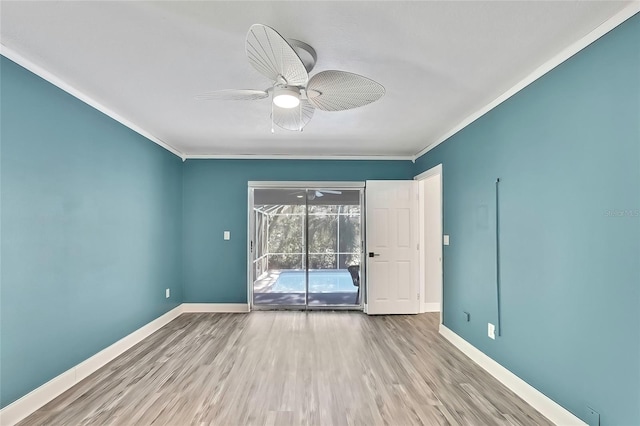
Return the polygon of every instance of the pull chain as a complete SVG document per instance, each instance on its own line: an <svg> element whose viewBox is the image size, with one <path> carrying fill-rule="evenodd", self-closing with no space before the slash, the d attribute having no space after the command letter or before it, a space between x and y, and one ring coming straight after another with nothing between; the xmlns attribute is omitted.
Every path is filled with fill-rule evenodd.
<svg viewBox="0 0 640 426"><path fill-rule="evenodd" d="M275 133L274 124L274 100L275 90L275 86L273 86L272 94L271 111L271 133Z"/></svg>

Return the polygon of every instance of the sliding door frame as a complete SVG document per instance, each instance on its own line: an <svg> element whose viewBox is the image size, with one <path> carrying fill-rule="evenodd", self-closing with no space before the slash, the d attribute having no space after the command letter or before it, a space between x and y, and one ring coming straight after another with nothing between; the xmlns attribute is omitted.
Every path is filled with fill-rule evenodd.
<svg viewBox="0 0 640 426"><path fill-rule="evenodd" d="M365 211L365 182L355 181L248 181L247 230L247 290L249 310L272 310L276 309L291 310L363 310L366 292L364 264L366 262L364 250L365 246L365 228L366 224ZM303 190L314 189L345 189L360 190L360 201L361 213L360 218L361 236L360 249L361 253L360 284L360 296L359 305L345 306L328 305L324 306L308 306L308 249L305 248L307 261L305 266L306 274L306 284L305 305L280 305L276 307L271 305L259 306L254 305L253 290L254 285L253 250L252 243L255 230L255 224L253 211L254 203L254 189L291 189ZM305 234L308 238L308 225L305 219ZM305 241L307 246L309 241Z"/></svg>

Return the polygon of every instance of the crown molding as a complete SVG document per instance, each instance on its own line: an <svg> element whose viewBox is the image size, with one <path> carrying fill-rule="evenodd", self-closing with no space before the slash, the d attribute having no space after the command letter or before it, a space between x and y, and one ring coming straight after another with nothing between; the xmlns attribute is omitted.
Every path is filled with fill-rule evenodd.
<svg viewBox="0 0 640 426"><path fill-rule="evenodd" d="M124 117L91 97L64 80L25 57L13 49L5 45L0 43L0 54L57 87L97 110L144 137L152 141L168 151L184 160L184 154L172 146Z"/></svg>
<svg viewBox="0 0 640 426"><path fill-rule="evenodd" d="M0 43L0 54L14 62L62 90L94 108L179 157L184 161L188 159L243 159L266 160L280 159L285 160L388 160L411 161L415 158L411 155L322 155L258 154L187 154L180 151L171 145L157 137L91 97L64 80L35 63L15 50Z"/></svg>
<svg viewBox="0 0 640 426"><path fill-rule="evenodd" d="M411 155L324 155L304 155L282 154L265 155L261 154L206 154L190 155L188 154L184 156L184 160L195 159L245 159L256 160L374 160L387 161L391 160L400 161L411 161L415 158Z"/></svg>
<svg viewBox="0 0 640 426"><path fill-rule="evenodd" d="M429 144L423 149L414 155L298 155L284 154L280 155L240 154L186 154L142 128L86 94L67 82L28 59L13 49L0 43L0 54L11 60L59 88L162 147L185 161L189 159L244 159L267 160L279 159L288 160L381 160L414 161L428 152L538 79L592 43L636 14L640 11L640 0L635 0L582 38L569 46L544 63L514 86L495 99L461 121L450 130Z"/></svg>
<svg viewBox="0 0 640 426"><path fill-rule="evenodd" d="M523 89L597 40L636 14L640 12L640 1L636 0L608 19L586 35L564 49L559 53L544 63L515 85L501 95L472 114L468 116L447 132L427 145L426 147L414 155L412 159L414 161L454 135Z"/></svg>

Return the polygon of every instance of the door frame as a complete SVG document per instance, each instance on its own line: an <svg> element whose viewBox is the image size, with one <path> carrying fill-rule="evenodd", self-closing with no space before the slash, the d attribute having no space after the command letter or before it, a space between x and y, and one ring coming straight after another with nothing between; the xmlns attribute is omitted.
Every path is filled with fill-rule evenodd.
<svg viewBox="0 0 640 426"><path fill-rule="evenodd" d="M444 209L443 186L443 165L441 163L414 177L414 180L418 181L419 187L419 206L418 215L420 242L419 245L419 265L420 271L419 275L420 293L420 312L435 312L426 306L426 291L424 291L426 282L426 241L425 236L426 232L425 225L425 205L424 182L428 179L438 175L440 178L440 189L439 193L440 203L440 251L436 254L440 259L439 263L440 269L440 300L439 304L440 324L443 324L444 288L444 275L443 271L444 255L443 245L444 225L444 217L443 213Z"/></svg>
<svg viewBox="0 0 640 426"><path fill-rule="evenodd" d="M366 224L365 203L365 181L248 181L247 228L247 294L248 298L247 303L249 311L256 310L273 310L273 306L254 306L253 299L253 287L254 279L253 274L252 245L252 235L255 226L253 214L253 190L258 189L274 189L278 188L307 189L325 188L346 189L360 189L361 223L361 257L365 260L365 228ZM365 306L366 288L366 274L361 261L360 276L360 304L351 306L309 306L308 303L304 305L283 305L277 309L302 310L363 310Z"/></svg>

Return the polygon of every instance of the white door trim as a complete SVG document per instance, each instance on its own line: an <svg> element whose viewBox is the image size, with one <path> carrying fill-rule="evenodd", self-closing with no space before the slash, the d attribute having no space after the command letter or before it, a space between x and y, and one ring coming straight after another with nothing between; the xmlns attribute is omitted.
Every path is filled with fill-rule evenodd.
<svg viewBox="0 0 640 426"><path fill-rule="evenodd" d="M419 181L423 180L428 178L439 174L442 176L442 163L439 164L419 174L414 177L414 180Z"/></svg>
<svg viewBox="0 0 640 426"><path fill-rule="evenodd" d="M250 184L248 187L247 208L247 265L246 263L247 270L247 303L249 313L252 309L253 305L253 284L254 280L253 273L253 262L252 245L254 229L253 200L253 188Z"/></svg>
<svg viewBox="0 0 640 426"><path fill-rule="evenodd" d="M422 290L425 288L426 274L425 252L426 248L425 233L425 211L424 206L425 202L424 195L424 187L423 182L427 179L439 175L440 177L440 204L441 208L440 215L440 233L443 234L443 229L444 225L443 220L443 164L439 164L414 177L414 180L419 181L419 206L418 215L420 240L419 247L419 264L420 272L419 276L420 294L420 312L440 312L440 324L443 324L443 317L442 313L443 309L444 280L443 271L443 254L442 245L439 255L440 259L440 280L441 288L439 304L427 303L426 298L426 292Z"/></svg>
<svg viewBox="0 0 640 426"><path fill-rule="evenodd" d="M334 188L338 189L345 188L365 188L365 181L248 181L248 187L253 189L270 188L308 188L312 189L323 188Z"/></svg>

